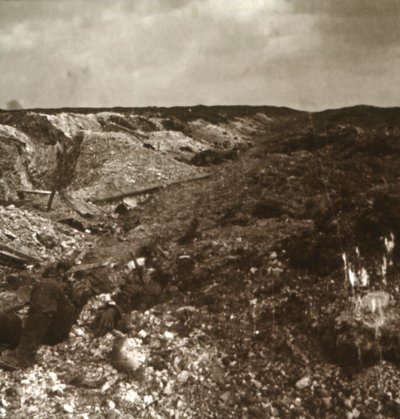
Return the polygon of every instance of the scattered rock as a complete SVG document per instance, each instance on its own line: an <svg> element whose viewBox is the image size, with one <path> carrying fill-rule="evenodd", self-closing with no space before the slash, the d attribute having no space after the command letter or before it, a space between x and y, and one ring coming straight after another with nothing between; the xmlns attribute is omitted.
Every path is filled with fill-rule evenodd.
<svg viewBox="0 0 400 419"><path fill-rule="evenodd" d="M332 397L323 397L322 399L325 406L327 410L330 410L332 407Z"/></svg>
<svg viewBox="0 0 400 419"><path fill-rule="evenodd" d="M45 233L37 233L36 236L40 243L42 243L45 247L49 249L53 249L56 245L56 240L54 236L54 235L49 234L44 232Z"/></svg>
<svg viewBox="0 0 400 419"><path fill-rule="evenodd" d="M184 370L178 374L178 380L181 384L185 384L189 379L190 377L190 373L188 371Z"/></svg>
<svg viewBox="0 0 400 419"><path fill-rule="evenodd" d="M64 404L63 407L64 411L71 414L74 412L74 407L72 405L68 404Z"/></svg>
<svg viewBox="0 0 400 419"><path fill-rule="evenodd" d="M397 148L398 110L379 110L379 125L389 118L393 127L370 134L374 111L363 108L312 114L316 133L309 130L310 114L282 108L247 108L225 107L209 109L201 106L188 109L139 109L103 111L91 110L1 113L0 170L5 174L0 195L9 201L15 199L12 191L26 181L41 187L50 185L54 152L50 144L63 132L67 143L80 131L85 130L70 191L81 199L139 188L155 181L163 185L170 180L186 178L205 171L187 164L194 155L207 150L197 163L212 166L237 156L232 144L254 143L255 147L242 160L207 168L211 175L205 183L196 182L168 187L139 198L140 207L129 201L126 214L114 215L114 205L105 203L81 217L66 212L62 202L55 201L54 212L43 214L43 196L32 196L6 208L0 207L0 242L31 248L45 261L70 256L81 266L115 256L112 273L118 288L121 272L134 278L138 271L129 253L154 238L163 248L151 269L150 256L144 264L143 288L153 287L151 303L139 303L127 317L126 335L110 334L96 338L89 325L106 300L105 294L88 302L67 341L53 347L40 347L35 367L10 374L5 371L0 384L0 417L64 416L145 418L176 417L335 417L398 417L398 370L388 361L399 362L398 284L389 274L397 271L396 257L388 268L386 290L394 299L354 289L366 308L351 319L344 285L340 240L347 247L375 236L379 245L382 229L397 229L396 200L388 199L369 201L364 186L385 184L399 177L398 156L389 154ZM17 268L1 265L3 303L15 301L10 293L36 274L36 266L27 268L20 278ZM322 355L315 339L324 325L331 350L351 360L344 369L330 363ZM353 373L361 346L362 359L382 360L377 368ZM371 204L360 230L367 226L371 234L363 236L353 229L355 219ZM73 229L50 220L70 218ZM166 279L152 287L150 280L167 272ZM92 242L83 234L88 230L99 233ZM25 292L16 292L18 303L26 302ZM192 216L201 220L201 225L189 225ZM339 151L353 157L346 161L337 155ZM142 227L138 228L134 214L139 214ZM177 240L186 230L188 234L179 244ZM372 152L385 153L385 161Z"/></svg>
<svg viewBox="0 0 400 419"><path fill-rule="evenodd" d="M119 370L129 373L138 371L145 363L148 356L147 352L142 346L141 340L133 338L128 338L123 335L118 335L115 340L111 356L113 365Z"/></svg>
<svg viewBox="0 0 400 419"><path fill-rule="evenodd" d="M302 390L310 386L312 381L311 382L311 378L309 376L305 376L296 382L296 388L300 390Z"/></svg>

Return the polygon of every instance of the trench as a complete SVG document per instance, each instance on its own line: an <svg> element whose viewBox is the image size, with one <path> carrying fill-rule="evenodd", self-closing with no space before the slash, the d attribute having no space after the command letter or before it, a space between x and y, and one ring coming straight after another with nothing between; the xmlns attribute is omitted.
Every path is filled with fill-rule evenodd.
<svg viewBox="0 0 400 419"><path fill-rule="evenodd" d="M196 143L208 146L220 140L221 144L238 135L225 126L204 141L207 124L174 121L171 127L182 131L162 130L163 118L142 116L140 120L150 132L137 136L133 117L116 133L120 120L102 115L103 125L90 115L79 119L80 129L67 137L50 128L40 129L47 120L20 122L36 151L17 161L17 167L6 168L9 189L27 188L52 189L56 164L55 144L58 137L65 145L65 157L61 170L62 184L73 205L56 198L51 211L46 211L47 196L27 196L25 202L15 197L0 207L0 242L20 251L8 265L0 264L1 279L0 304L21 304L26 288L40 279L45 268L51 271L60 259L71 260L78 276L89 277L99 271L116 284L124 277L127 294L136 295L133 301L119 301L134 318L145 346L152 338L147 332L156 334L166 346L164 324L158 325L156 318L171 324L177 340L213 345L220 356L215 363L216 373L208 377L219 390L208 396L221 417L228 417L236 408L263 417L323 417L329 414L339 417L352 409L363 410L359 403L343 402L338 394L361 392L366 404L380 384L368 380L372 370L395 377L385 385L394 393L398 362L398 295L397 287L399 222L396 195L385 190L379 197L369 194L370 183L379 189L383 174L388 183L395 182L400 172L394 153L377 160L354 140L339 145L356 156L351 161L337 157L334 138L348 137L339 129L327 138L321 128L318 148L313 137L295 129L294 142L286 131L265 134L267 125L259 126L260 116L254 119L260 142L240 153L239 158L203 167L190 164ZM361 284L352 287L344 271L341 248L337 236L338 224L344 249ZM138 272L133 261L143 257L147 262L144 288L134 291ZM179 361L157 347L163 358L154 363L161 370L179 366ZM134 197L124 197L124 191L144 188L151 182L169 185ZM379 291L388 293L390 305L383 307L383 294L374 294L375 303L366 303L365 297ZM392 231L395 243L390 264L384 238L389 239ZM362 269L364 265L371 278L370 288L362 288ZM394 408L395 395L390 401L376 397L383 409ZM77 334L57 349L61 351L80 340ZM382 262L384 254L387 258L386 286L382 281ZM172 182L204 174L210 177L182 183ZM144 320L150 316L157 326L147 329ZM16 114L4 122L19 122ZM361 312L356 310L359 298L363 301ZM21 173L15 178L9 177L12 170ZM7 143L7 154L16 150ZM91 337L88 346L100 343ZM327 203L326 188L333 204ZM65 115L59 124L70 121ZM120 199L102 200L113 195ZM35 250L28 261L28 250ZM93 206L95 197L102 201ZM154 271L158 279L152 284Z"/></svg>

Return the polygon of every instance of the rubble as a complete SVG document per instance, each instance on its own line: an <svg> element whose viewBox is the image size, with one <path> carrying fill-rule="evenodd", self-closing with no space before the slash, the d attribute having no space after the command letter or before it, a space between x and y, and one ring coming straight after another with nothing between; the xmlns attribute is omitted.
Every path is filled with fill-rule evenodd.
<svg viewBox="0 0 400 419"><path fill-rule="evenodd" d="M18 256L13 252L1 251L0 249L0 262L2 262L7 265L10 264L8 263L14 264L17 266L23 266L27 264L27 260L22 257Z"/></svg>
<svg viewBox="0 0 400 419"><path fill-rule="evenodd" d="M36 262L46 260L55 260L61 257L75 252L88 240L83 233L79 233L75 230L57 223L54 223L44 217L36 215L29 211L17 208L12 207L0 207L0 238L1 248L28 262Z"/></svg>
<svg viewBox="0 0 400 419"><path fill-rule="evenodd" d="M397 274L399 265L397 197L395 192L400 172L396 145L398 109L374 109L331 111L313 114L314 132L310 132L310 114L282 108L201 107L136 109L0 112L2 189L0 212L0 242L10 249L0 267L0 305L25 317L30 286L49 261L65 259L76 265L68 272L70 280L96 269L111 277L117 293L123 279L145 272L141 303L125 313L117 331L96 337L92 330L93 319L113 295L98 296L87 303L67 340L58 345L40 347L35 367L13 373L0 371L0 417L201 417L242 418L261 417L397 417L399 412L398 329L399 292ZM50 190L56 162L56 141L75 146L62 193L56 194L51 212L45 213L46 195L28 192ZM237 160L223 159L220 164L202 168L189 164L194 155L210 150L215 157L238 149ZM115 212L116 203L87 201L118 196L125 209ZM162 186L134 199L122 197L131 191L141 192L150 185ZM175 182L209 174L196 182ZM79 148L75 142L77 134L84 137ZM386 131L385 122L397 125ZM38 257L34 260L25 257L31 252ZM18 189L26 196L18 201ZM22 266L13 266L10 257ZM362 310L354 310L361 300Z"/></svg>
<svg viewBox="0 0 400 419"><path fill-rule="evenodd" d="M152 310L142 313L132 313L132 330L125 339L118 331L114 337L111 333L96 339L91 331L90 326L97 308L110 298L104 295L90 301L71 333L69 340L52 348L48 347L41 348L38 355L38 364L32 369L25 372L11 373L1 373L10 386L14 382L19 383L20 389L13 397L6 411L14 415L35 414L30 405L33 397L43 402L47 400L50 393L55 395L54 402L46 403L46 415L56 415L61 407L66 410L73 406L74 415L105 413L110 407L101 403L92 403L89 407L84 398L79 398L79 387L94 388L92 395L93 400L110 399L121 414L135 413L135 417L148 417L149 411L165 417L175 410L184 411L189 415L203 408L195 404L207 402L196 396L196 385L192 388L187 386L188 380L199 385L207 380L210 390L216 383L224 370L219 360L219 351L209 343L204 343L201 338L204 333L195 331L189 339L180 337L169 331L178 321L174 316L174 308L165 306L161 318L158 310ZM167 359L172 352L176 358L160 364L160 360ZM111 363L117 367L129 375L120 375ZM77 365L84 365L85 371L79 370L75 369ZM135 332L141 327L141 333ZM158 402L152 407L154 401Z"/></svg>

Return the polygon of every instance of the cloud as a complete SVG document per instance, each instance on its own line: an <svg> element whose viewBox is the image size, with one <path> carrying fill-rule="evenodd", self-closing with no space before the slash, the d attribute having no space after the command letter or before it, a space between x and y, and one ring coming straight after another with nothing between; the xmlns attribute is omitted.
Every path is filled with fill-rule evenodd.
<svg viewBox="0 0 400 419"><path fill-rule="evenodd" d="M33 49L37 45L38 39L37 33L31 30L29 24L23 23L17 23L7 31L0 31L0 43L2 51L9 51L18 48L23 51Z"/></svg>
<svg viewBox="0 0 400 419"><path fill-rule="evenodd" d="M60 102L64 105L96 104L100 98L111 106L118 102L124 105L172 104L188 100L205 101L208 97L203 95L204 89L196 90L199 83L216 83L242 73L239 65L229 65L229 61L237 62L236 56L262 50L264 42L271 35L264 30L264 25L260 20L255 31L251 15L262 10L262 2L256 1L253 8L247 3L238 1L234 8L227 8L224 2L215 3L202 1L197 2L163 1L105 3L96 10L75 7L75 14L70 6L67 14L60 13L59 4L46 10L41 17L22 20L26 34L19 37L2 32L8 38L9 54L4 58L22 68L30 68L30 86L23 81L17 89L23 89L25 95L35 96L35 103L31 106L43 106L45 101L54 106L52 100ZM21 39L30 39L30 47L37 49L28 57L23 51ZM178 85L185 84L192 93L186 95ZM47 86L52 86L51 93L47 92ZM146 94L154 102L146 101ZM238 14L232 16L232 9ZM24 103L33 102L27 98ZM218 89L221 93L223 83ZM84 74L83 69L90 69Z"/></svg>
<svg viewBox="0 0 400 419"><path fill-rule="evenodd" d="M372 1L242 0L115 0L21 1L15 2L0 2L0 63L2 70L0 81L0 106L16 96L28 107L85 106L162 106L203 104L266 104L313 108L329 107L362 102L390 105L397 100L400 71L397 20L393 3L388 0ZM382 10L373 14L374 4L382 4Z"/></svg>
<svg viewBox="0 0 400 419"><path fill-rule="evenodd" d="M348 48L356 47L366 49L388 47L398 44L400 37L400 27L398 24L400 16L400 2L397 0L348 0L344 1L332 0L286 0L291 10L295 13L309 14L317 17L315 28L317 34L325 38L324 41L332 40L341 47Z"/></svg>
<svg viewBox="0 0 400 419"><path fill-rule="evenodd" d="M120 4L125 12L130 13L134 13L140 15L154 15L170 13L183 8L187 7L191 3L186 0L149 0L145 1L141 0L123 0Z"/></svg>
<svg viewBox="0 0 400 419"><path fill-rule="evenodd" d="M400 27L398 24L399 16L379 16L375 17L369 16L364 17L344 18L321 18L316 27L320 34L328 41L334 39L338 46L348 49L352 49L357 48L366 51L370 51L374 50L375 54L377 49L389 48L398 45L400 37Z"/></svg>
<svg viewBox="0 0 400 419"><path fill-rule="evenodd" d="M345 17L388 16L398 15L400 11L400 5L398 0L314 0L286 0L288 6L294 11L300 13L307 13L320 15L339 16Z"/></svg>

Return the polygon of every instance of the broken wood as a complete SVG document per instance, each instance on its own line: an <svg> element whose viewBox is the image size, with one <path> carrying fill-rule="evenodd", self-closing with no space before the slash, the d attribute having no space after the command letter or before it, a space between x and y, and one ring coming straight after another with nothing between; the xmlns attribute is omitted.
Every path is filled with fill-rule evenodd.
<svg viewBox="0 0 400 419"><path fill-rule="evenodd" d="M73 267L67 271L67 274L71 274L76 272L80 272L90 270L101 268L105 267L110 265L112 263L109 261L105 261L107 262L100 262L87 264L83 264L77 265Z"/></svg>
<svg viewBox="0 0 400 419"><path fill-rule="evenodd" d="M46 195L50 195L51 193L51 191L44 190L40 190L24 189L17 189L17 193L24 194L33 194Z"/></svg>
<svg viewBox="0 0 400 419"><path fill-rule="evenodd" d="M3 261L8 265L9 262L13 263L15 265L20 266L24 266L27 262L26 260L16 255L6 251L0 250L0 262Z"/></svg>
<svg viewBox="0 0 400 419"><path fill-rule="evenodd" d="M74 199L69 196L63 191L59 191L59 195L63 202L68 206L74 211L83 217L93 217L94 213L96 210L95 208L91 208L90 204L79 201Z"/></svg>
<svg viewBox="0 0 400 419"><path fill-rule="evenodd" d="M163 183L157 183L133 190L118 194L100 198L95 198L91 200L93 203L110 202L116 200L125 198L131 196L139 195L147 193L153 192L159 189L183 183L188 183L190 182L207 178L211 175L205 174L186 179L177 180L169 182Z"/></svg>
<svg viewBox="0 0 400 419"><path fill-rule="evenodd" d="M108 128L115 128L118 130L120 130L128 133L129 134L135 135L137 134L135 130L127 127L125 127L117 123L113 122L111 122L110 124L109 122Z"/></svg>
<svg viewBox="0 0 400 419"><path fill-rule="evenodd" d="M47 206L47 211L50 211L52 206L53 201L56 193L56 191L54 188L51 192L51 193Z"/></svg>
<svg viewBox="0 0 400 419"><path fill-rule="evenodd" d="M61 190L61 185L63 173L63 170L65 162L65 148L63 144L58 139L55 148L56 146L57 161L57 165L54 173L54 177L53 184L49 199L47 206L47 211L51 211L53 201L56 193Z"/></svg>
<svg viewBox="0 0 400 419"><path fill-rule="evenodd" d="M144 266L138 262L138 260L134 251L131 251L130 254L134 262L135 266L135 268L139 274L139 278L142 283L144 282Z"/></svg>
<svg viewBox="0 0 400 419"><path fill-rule="evenodd" d="M25 195L28 194L44 195L47 196L51 194L51 192L50 191L42 190L23 189L22 189L18 189L16 190L18 198L21 201L25 199Z"/></svg>
<svg viewBox="0 0 400 419"><path fill-rule="evenodd" d="M148 139L148 138L146 135L139 132L131 128L125 127L117 123L113 122L112 122L107 126L110 128L115 128L118 130L124 131L125 132L133 136L138 138L141 141Z"/></svg>
<svg viewBox="0 0 400 419"><path fill-rule="evenodd" d="M0 243L0 251L2 251L15 257L15 256L19 258L28 262L41 262L41 258L35 254L29 249L22 245L18 247L18 249L12 247L4 244L5 243Z"/></svg>
<svg viewBox="0 0 400 419"><path fill-rule="evenodd" d="M75 229L76 230L81 232L85 232L86 228L80 221L71 217L70 218L66 218L58 219L57 222L61 223Z"/></svg>

